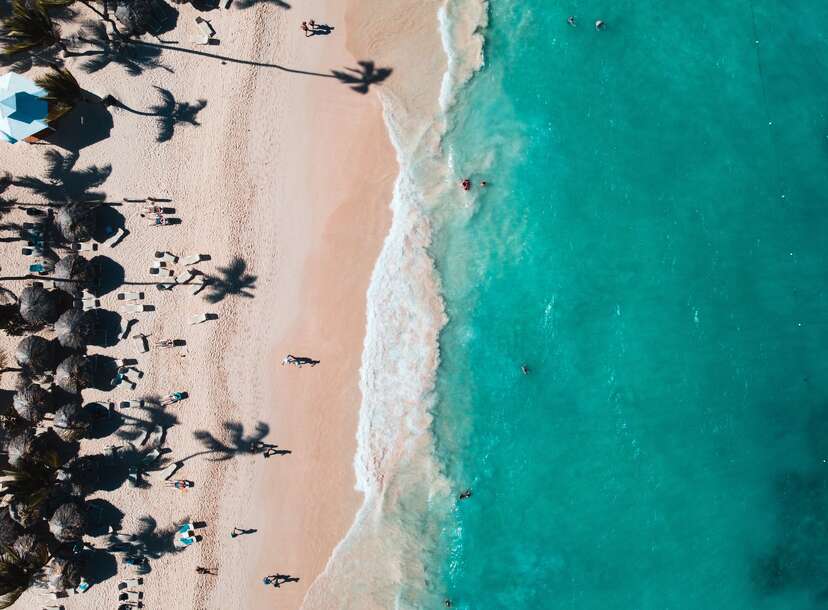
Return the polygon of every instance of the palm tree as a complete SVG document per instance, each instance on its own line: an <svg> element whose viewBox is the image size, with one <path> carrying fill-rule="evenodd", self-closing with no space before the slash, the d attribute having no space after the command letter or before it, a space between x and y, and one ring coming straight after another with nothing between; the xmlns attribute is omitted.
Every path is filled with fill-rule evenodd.
<svg viewBox="0 0 828 610"><path fill-rule="evenodd" d="M61 38L59 28L51 19L39 0L13 0L11 14L2 23L6 39L1 53L8 56L23 52L28 52L36 55L35 50L57 46L66 53L66 47Z"/></svg>
<svg viewBox="0 0 828 610"><path fill-rule="evenodd" d="M16 551L10 547L5 546L0 553L0 610L10 607L23 593L29 586L34 574L30 564L18 555Z"/></svg>
<svg viewBox="0 0 828 610"><path fill-rule="evenodd" d="M80 100L84 98L83 91L79 84L70 71L64 68L53 68L52 71L35 79L36 84L46 91L45 99L49 102L48 122L52 122L71 111Z"/></svg>

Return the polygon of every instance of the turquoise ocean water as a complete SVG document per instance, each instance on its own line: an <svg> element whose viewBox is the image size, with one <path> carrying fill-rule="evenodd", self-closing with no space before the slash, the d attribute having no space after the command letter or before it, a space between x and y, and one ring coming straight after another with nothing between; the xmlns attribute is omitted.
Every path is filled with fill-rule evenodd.
<svg viewBox="0 0 828 610"><path fill-rule="evenodd" d="M470 486L475 495L444 516L441 542L429 562L441 590L463 609L804 609L828 607L828 42L828 3L810 0L577 2L569 5L538 0L490 0L484 67L460 93L444 143L460 175L491 182L440 214L433 248L450 322L442 333L435 429L441 463L458 489ZM608 28L599 34L591 24L600 17ZM578 17L577 28L566 25L568 14Z"/></svg>

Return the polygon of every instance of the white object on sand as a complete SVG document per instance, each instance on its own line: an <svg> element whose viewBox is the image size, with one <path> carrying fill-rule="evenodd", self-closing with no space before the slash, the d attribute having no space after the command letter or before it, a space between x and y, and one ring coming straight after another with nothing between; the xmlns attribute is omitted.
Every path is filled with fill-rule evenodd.
<svg viewBox="0 0 828 610"><path fill-rule="evenodd" d="M149 344L146 335L140 334L142 335L136 335L132 337L137 341L139 346L139 350L141 353L145 353L149 351Z"/></svg>
<svg viewBox="0 0 828 610"><path fill-rule="evenodd" d="M189 321L189 325L194 325L202 323L211 319L210 314L204 313L202 314L198 314L191 317Z"/></svg>
<svg viewBox="0 0 828 610"><path fill-rule="evenodd" d="M152 267L149 271L150 275L157 275L163 277L171 277L174 275L174 271L170 269L163 269Z"/></svg>
<svg viewBox="0 0 828 610"><path fill-rule="evenodd" d="M98 247L97 243L90 241L88 242L76 242L71 244L71 249L75 251L80 252L97 251Z"/></svg>
<svg viewBox="0 0 828 610"><path fill-rule="evenodd" d="M211 39L215 35L215 31L212 27L209 22L198 16L195 21L200 31L201 35L194 39L197 43L204 45L209 45Z"/></svg>
<svg viewBox="0 0 828 610"><path fill-rule="evenodd" d="M110 248L114 248L121 240L126 234L126 230L122 227L119 227L112 236L107 239L103 243L107 244Z"/></svg>
<svg viewBox="0 0 828 610"><path fill-rule="evenodd" d="M181 462L175 462L170 464L166 467L158 472L158 474L162 479L167 480L180 468Z"/></svg>
<svg viewBox="0 0 828 610"><path fill-rule="evenodd" d="M194 255L190 255L182 258L181 262L184 266L188 266L196 264L203 260L203 255L199 254Z"/></svg>
<svg viewBox="0 0 828 610"><path fill-rule="evenodd" d="M141 300L143 297L143 293L139 292L121 292L116 295L118 300L125 301L130 301Z"/></svg>
<svg viewBox="0 0 828 610"><path fill-rule="evenodd" d="M155 251L155 259L161 261L172 263L174 264L178 261L178 257L168 252L164 251Z"/></svg>
<svg viewBox="0 0 828 610"><path fill-rule="evenodd" d="M185 284L192 280L195 276L195 273L191 270L188 269L181 274L175 278L176 283L181 284Z"/></svg>
<svg viewBox="0 0 828 610"><path fill-rule="evenodd" d="M151 306L143 304L132 304L121 308L122 311L126 313L139 313L144 312L151 311Z"/></svg>

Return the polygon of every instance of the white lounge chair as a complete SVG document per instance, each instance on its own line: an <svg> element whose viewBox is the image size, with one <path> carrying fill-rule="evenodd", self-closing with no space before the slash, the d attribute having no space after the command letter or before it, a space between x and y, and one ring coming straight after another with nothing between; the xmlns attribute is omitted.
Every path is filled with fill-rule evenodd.
<svg viewBox="0 0 828 610"><path fill-rule="evenodd" d="M110 248L114 248L127 233L123 227L119 227L112 236L111 236L103 243L107 244Z"/></svg>
<svg viewBox="0 0 828 610"><path fill-rule="evenodd" d="M156 261L152 263L151 268L155 268L157 269L162 268L166 268L167 266L167 262L163 260L156 260Z"/></svg>
<svg viewBox="0 0 828 610"><path fill-rule="evenodd" d="M168 252L164 251L156 251L154 256L156 260L160 261L167 262L174 264L178 261L178 257Z"/></svg>
<svg viewBox="0 0 828 610"><path fill-rule="evenodd" d="M126 591L119 594L120 601L140 601L143 597L143 592Z"/></svg>
<svg viewBox="0 0 828 610"><path fill-rule="evenodd" d="M200 35L194 38L194 41L199 44L205 45L209 45L211 38L215 35L215 31L209 23L201 17L194 18L200 32Z"/></svg>
<svg viewBox="0 0 828 610"><path fill-rule="evenodd" d="M126 389L132 391L136 390L137 384L123 376L121 380L116 387L119 389Z"/></svg>
<svg viewBox="0 0 828 610"><path fill-rule="evenodd" d="M192 280L196 275L193 271L188 269L175 278L176 283L181 284L185 284Z"/></svg>
<svg viewBox="0 0 828 610"><path fill-rule="evenodd" d="M166 467L158 472L158 476L165 480L169 480L169 478L181 467L181 462L176 462L170 464Z"/></svg>
<svg viewBox="0 0 828 610"><path fill-rule="evenodd" d="M126 313L139 313L144 312L151 311L151 306L143 304L133 304L122 307L121 310Z"/></svg>
<svg viewBox="0 0 828 610"><path fill-rule="evenodd" d="M118 587L119 590L127 589L127 588L139 586L143 584L143 578L129 578L131 579L126 579L119 582Z"/></svg>
<svg viewBox="0 0 828 610"><path fill-rule="evenodd" d="M138 408L143 406L144 400L129 400L125 401L119 401L119 408Z"/></svg>
<svg viewBox="0 0 828 610"><path fill-rule="evenodd" d="M90 241L86 242L76 242L71 244L70 246L73 251L79 252L83 252L96 251L98 247L97 243Z"/></svg>
<svg viewBox="0 0 828 610"><path fill-rule="evenodd" d="M144 353L149 352L149 343L146 335L140 334L142 335L136 335L132 337L137 341L139 348L139 352Z"/></svg>
<svg viewBox="0 0 828 610"><path fill-rule="evenodd" d="M199 254L191 255L181 258L181 262L184 266L188 266L196 264L203 260L203 255Z"/></svg>
<svg viewBox="0 0 828 610"><path fill-rule="evenodd" d="M202 313L203 314L198 314L191 317L189 321L189 325L196 325L204 322L210 320L210 314Z"/></svg>
<svg viewBox="0 0 828 610"><path fill-rule="evenodd" d="M164 269L152 267L149 271L150 275L156 275L162 277L170 277L174 276L174 271L170 269Z"/></svg>
<svg viewBox="0 0 828 610"><path fill-rule="evenodd" d="M139 300L143 299L144 295L142 292L136 292L121 292L116 295L117 299L121 301L130 301Z"/></svg>

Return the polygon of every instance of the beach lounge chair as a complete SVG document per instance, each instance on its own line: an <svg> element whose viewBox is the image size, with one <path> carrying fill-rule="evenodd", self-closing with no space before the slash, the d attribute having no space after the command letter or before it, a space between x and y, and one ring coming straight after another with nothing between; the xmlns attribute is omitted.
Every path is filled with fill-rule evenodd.
<svg viewBox="0 0 828 610"><path fill-rule="evenodd" d="M203 260L203 255L199 254L191 255L181 258L181 262L184 266L188 266L196 264Z"/></svg>
<svg viewBox="0 0 828 610"><path fill-rule="evenodd" d="M181 284L185 284L192 280L195 276L195 273L191 270L187 269L181 274L175 278L176 283Z"/></svg>
<svg viewBox="0 0 828 610"><path fill-rule="evenodd" d="M82 301L82 310L87 311L95 309L100 308L101 304L100 300L96 299L91 300L86 300Z"/></svg>
<svg viewBox="0 0 828 610"><path fill-rule="evenodd" d="M121 339L126 339L130 331L131 325L137 322L137 319L122 319L120 328L119 337Z"/></svg>
<svg viewBox="0 0 828 610"><path fill-rule="evenodd" d="M78 252L82 252L97 251L98 247L97 243L91 241L87 242L75 242L70 244L70 248L74 251Z"/></svg>
<svg viewBox="0 0 828 610"><path fill-rule="evenodd" d="M174 271L169 269L163 269L154 267L149 270L150 275L156 275L162 277L170 277L174 276Z"/></svg>
<svg viewBox="0 0 828 610"><path fill-rule="evenodd" d="M145 404L143 400L129 400L127 401L120 401L119 408L136 408L141 407Z"/></svg>
<svg viewBox="0 0 828 610"><path fill-rule="evenodd" d="M119 227L110 237L106 239L104 243L108 245L110 248L114 248L123 238L127 233L124 227Z"/></svg>
<svg viewBox="0 0 828 610"><path fill-rule="evenodd" d="M178 261L178 257L168 252L162 251L156 251L154 256L156 260L160 261L167 262L174 264Z"/></svg>
<svg viewBox="0 0 828 610"><path fill-rule="evenodd" d="M209 45L211 39L216 34L210 23L203 19L201 16L194 18L200 32L200 35L194 38L194 42L204 45Z"/></svg>
<svg viewBox="0 0 828 610"><path fill-rule="evenodd" d="M140 334L142 335L136 335L132 338L137 341L139 348L139 352L144 353L149 352L149 343L146 335Z"/></svg>
<svg viewBox="0 0 828 610"><path fill-rule="evenodd" d="M181 466L182 462L176 462L170 464L166 467L158 472L158 476L164 480L169 480Z"/></svg>
<svg viewBox="0 0 828 610"><path fill-rule="evenodd" d="M211 319L210 314L204 313L192 316L189 320L189 325L196 325L202 323Z"/></svg>
<svg viewBox="0 0 828 610"><path fill-rule="evenodd" d="M129 591L124 591L119 596L119 601L140 601L143 597L143 592Z"/></svg>
<svg viewBox="0 0 828 610"><path fill-rule="evenodd" d="M132 578L123 580L118 583L118 589L123 590L131 587L135 587L139 586L143 584L143 578Z"/></svg>
<svg viewBox="0 0 828 610"><path fill-rule="evenodd" d="M113 386L119 389L127 389L131 391L135 391L137 384L129 379L123 375L119 374L113 380Z"/></svg>
<svg viewBox="0 0 828 610"><path fill-rule="evenodd" d="M144 293L140 292L136 292L122 292L117 294L116 297L118 300L125 301L142 300L144 297Z"/></svg>
<svg viewBox="0 0 828 610"><path fill-rule="evenodd" d="M139 304L133 304L122 307L121 310L126 313L139 313L143 312L152 311L151 305Z"/></svg>
<svg viewBox="0 0 828 610"><path fill-rule="evenodd" d="M140 485L141 479L141 473L138 468L133 466L129 468L128 479L132 486L136 486Z"/></svg>

